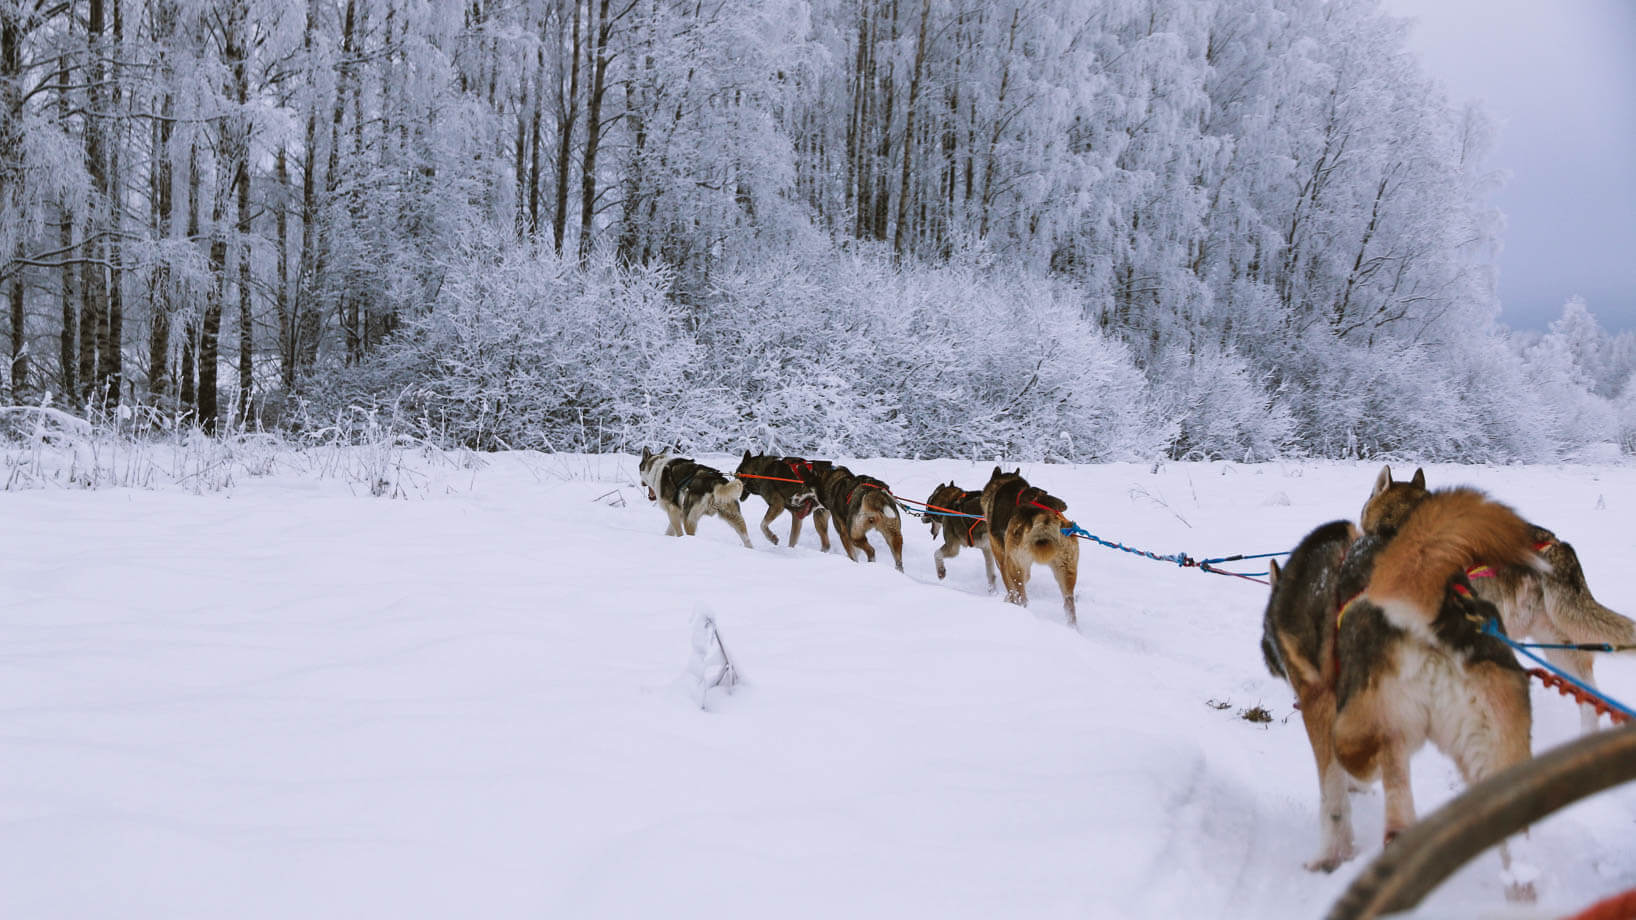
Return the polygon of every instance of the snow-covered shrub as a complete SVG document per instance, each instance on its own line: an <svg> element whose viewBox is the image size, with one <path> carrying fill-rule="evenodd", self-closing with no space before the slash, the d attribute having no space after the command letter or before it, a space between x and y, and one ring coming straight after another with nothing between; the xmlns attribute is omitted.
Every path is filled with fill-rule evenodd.
<svg viewBox="0 0 1636 920"><path fill-rule="evenodd" d="M408 323L354 379L355 388L330 396L362 404L396 401L405 417L425 433L470 447L611 450L632 444L699 443L724 427L727 402L696 377L698 356L684 310L668 296L669 273L659 268L622 269L605 258L585 266L542 249L516 245L493 254L478 246L450 272L434 310Z"/></svg>
<svg viewBox="0 0 1636 920"><path fill-rule="evenodd" d="M729 364L724 378L741 384L750 442L771 449L869 455L1017 457L1031 459L1087 460L1153 456L1171 436L1149 399L1142 377L1124 346L1107 338L1083 316L1070 288L1043 280L1019 278L960 259L942 266L896 266L880 255L855 253L775 260L718 278L710 318L711 352Z"/></svg>

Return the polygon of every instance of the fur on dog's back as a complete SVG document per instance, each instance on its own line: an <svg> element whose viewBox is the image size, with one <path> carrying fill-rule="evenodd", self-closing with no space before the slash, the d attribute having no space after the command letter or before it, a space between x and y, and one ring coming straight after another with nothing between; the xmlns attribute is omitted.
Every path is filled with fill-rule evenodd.
<svg viewBox="0 0 1636 920"><path fill-rule="evenodd" d="M945 528L958 534L961 542L968 546L974 546L980 540L986 539L988 531L986 519L983 515L981 492L964 490L952 482L937 486L925 502L929 507L927 519L935 539ZM965 514L978 516L972 519L938 514L939 508Z"/></svg>
<svg viewBox="0 0 1636 920"><path fill-rule="evenodd" d="M1301 540L1282 568L1275 563L1270 566L1272 587L1263 621L1262 653L1270 673L1296 683L1332 682L1331 664L1335 627L1335 616L1340 597L1339 578L1343 559L1361 533L1348 521L1340 520L1321 525Z"/></svg>
<svg viewBox="0 0 1636 920"><path fill-rule="evenodd" d="M1480 564L1532 566L1542 565L1532 542L1532 528L1512 510L1474 489L1456 488L1431 492L1417 505L1379 555L1365 594L1398 625L1423 632L1429 629L1441 606L1449 580Z"/></svg>

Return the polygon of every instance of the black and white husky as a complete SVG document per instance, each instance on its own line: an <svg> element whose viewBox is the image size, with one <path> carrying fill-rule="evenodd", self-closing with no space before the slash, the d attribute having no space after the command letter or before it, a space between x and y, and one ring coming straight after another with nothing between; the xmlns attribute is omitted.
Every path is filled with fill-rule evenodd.
<svg viewBox="0 0 1636 920"><path fill-rule="evenodd" d="M739 502L744 490L743 483L714 469L665 451L654 453L644 447L639 464L639 474L650 500L657 501L670 519L666 534L671 536L694 535L700 518L707 513L721 518L736 531L745 547L751 547Z"/></svg>

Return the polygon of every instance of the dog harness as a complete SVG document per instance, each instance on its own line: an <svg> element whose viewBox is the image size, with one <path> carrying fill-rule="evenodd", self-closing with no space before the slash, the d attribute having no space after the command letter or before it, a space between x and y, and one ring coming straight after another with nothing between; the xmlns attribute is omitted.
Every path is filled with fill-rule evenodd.
<svg viewBox="0 0 1636 920"><path fill-rule="evenodd" d="M675 491L674 505L683 506L683 493L686 487L697 475L701 467L695 466L695 468L675 486Z"/></svg>

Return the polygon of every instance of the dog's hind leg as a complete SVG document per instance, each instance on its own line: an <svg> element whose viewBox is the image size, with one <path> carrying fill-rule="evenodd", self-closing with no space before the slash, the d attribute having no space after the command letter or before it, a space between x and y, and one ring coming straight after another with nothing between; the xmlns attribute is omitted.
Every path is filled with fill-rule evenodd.
<svg viewBox="0 0 1636 920"><path fill-rule="evenodd" d="M979 547L983 558L988 588L990 594L994 593L996 585L995 567L993 554L990 548L986 545Z"/></svg>
<svg viewBox="0 0 1636 920"><path fill-rule="evenodd" d="M1326 686L1298 688L1301 714L1315 761L1320 787L1320 840L1318 852L1305 866L1310 871L1331 872L1355 854L1355 849L1347 785L1347 774L1337 758L1334 746L1335 696Z"/></svg>
<svg viewBox="0 0 1636 920"><path fill-rule="evenodd" d="M990 540L991 552L998 566L1005 591L1005 598L1007 602L1018 604L1025 604L1014 567L1014 563L1005 552L1002 543L991 536Z"/></svg>
<svg viewBox="0 0 1636 920"><path fill-rule="evenodd" d="M821 552L829 552L831 547L829 536L829 528L830 516L827 510L820 506L814 508L811 514L814 529L820 541ZM799 518L795 525L799 526ZM792 534L796 532L793 528Z"/></svg>
<svg viewBox="0 0 1636 920"><path fill-rule="evenodd" d="M759 527L771 545L778 545L779 541L777 537L771 530L769 524L785 509L782 499L776 495L768 497L768 507ZM790 545L794 545L795 535L799 530L800 518L796 517Z"/></svg>
<svg viewBox="0 0 1636 920"><path fill-rule="evenodd" d="M854 546L862 549L866 555L867 559L871 563L875 561L876 554L875 549L867 538L867 531L853 535L852 542Z"/></svg>
<svg viewBox="0 0 1636 920"><path fill-rule="evenodd" d="M857 561L853 540L847 531L840 517L836 517L834 521L836 534L844 552L850 560Z"/></svg>
<svg viewBox="0 0 1636 920"><path fill-rule="evenodd" d="M1381 774L1385 797L1385 842L1389 843L1415 822L1415 812L1409 767L1410 754L1398 739L1388 739L1382 745L1380 751Z"/></svg>
<svg viewBox="0 0 1636 920"><path fill-rule="evenodd" d="M1077 576L1077 567L1073 560L1067 560L1060 555L1052 561L1051 567L1057 583L1062 593L1064 608L1067 618L1067 624L1072 627L1077 626L1075 595Z"/></svg>
<svg viewBox="0 0 1636 920"><path fill-rule="evenodd" d="M1472 692L1467 713L1451 713L1461 726L1476 724L1475 730L1446 730L1441 733L1450 739L1446 752L1454 759L1468 787L1530 758L1531 712L1528 678L1524 673L1488 663L1466 666L1467 683ZM1502 841L1499 848L1508 901L1532 903L1537 897L1534 883L1538 871L1531 865L1514 862L1511 848Z"/></svg>
<svg viewBox="0 0 1636 920"><path fill-rule="evenodd" d="M903 549L903 541L899 517L884 517L878 528L884 536L894 560L896 570L902 573L903 569L902 553Z"/></svg>
<svg viewBox="0 0 1636 920"><path fill-rule="evenodd" d="M754 548L748 536L746 523L742 515L738 501L729 501L717 504L717 514L726 521L729 525L739 536L745 548ZM776 544L776 539L772 542ZM768 537L772 536L769 532Z"/></svg>
<svg viewBox="0 0 1636 920"><path fill-rule="evenodd" d="M1031 555L1025 547L1011 553L1007 560L1012 568L1012 582L1015 598L1013 602L1025 608L1028 604L1026 585L1031 576L1032 562Z"/></svg>

